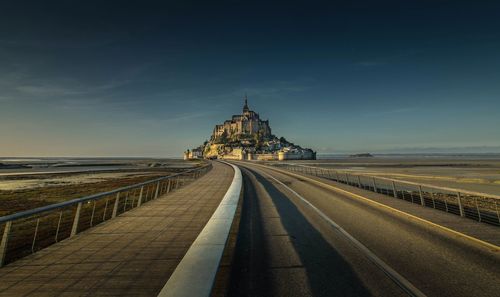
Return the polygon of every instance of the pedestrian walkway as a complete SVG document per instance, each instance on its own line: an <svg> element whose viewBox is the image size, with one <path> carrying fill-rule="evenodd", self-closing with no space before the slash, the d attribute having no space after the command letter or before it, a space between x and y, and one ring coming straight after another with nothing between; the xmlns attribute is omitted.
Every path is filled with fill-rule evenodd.
<svg viewBox="0 0 500 297"><path fill-rule="evenodd" d="M82 233L72 238L53 245L37 253L12 263L0 269L0 296L156 296L165 284L191 245L212 215L231 184L234 172L230 166L214 161L212 170L197 180L176 191L152 201L140 207L125 213L114 219Z"/></svg>

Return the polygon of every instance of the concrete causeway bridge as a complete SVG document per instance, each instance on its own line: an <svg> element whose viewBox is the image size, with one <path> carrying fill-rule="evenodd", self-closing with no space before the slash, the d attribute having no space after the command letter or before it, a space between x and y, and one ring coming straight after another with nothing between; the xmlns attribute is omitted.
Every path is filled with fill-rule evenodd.
<svg viewBox="0 0 500 297"><path fill-rule="evenodd" d="M430 189L417 185L403 185L362 176L340 175L336 172L288 163L233 162L227 163L214 161L208 166L180 174L66 203L61 205L0 218L1 237L0 250L0 296L498 296L500 275L500 231L496 197L480 197L465 193L454 194L451 190Z"/></svg>

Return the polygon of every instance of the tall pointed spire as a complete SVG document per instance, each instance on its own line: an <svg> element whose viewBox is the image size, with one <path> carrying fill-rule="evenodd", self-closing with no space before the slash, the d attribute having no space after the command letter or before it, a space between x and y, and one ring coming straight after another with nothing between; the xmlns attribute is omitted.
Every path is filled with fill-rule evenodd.
<svg viewBox="0 0 500 297"><path fill-rule="evenodd" d="M244 96L245 101L244 108L243 106L243 111L244 113L249 111L249 109L247 101L247 95L245 91L245 98Z"/></svg>

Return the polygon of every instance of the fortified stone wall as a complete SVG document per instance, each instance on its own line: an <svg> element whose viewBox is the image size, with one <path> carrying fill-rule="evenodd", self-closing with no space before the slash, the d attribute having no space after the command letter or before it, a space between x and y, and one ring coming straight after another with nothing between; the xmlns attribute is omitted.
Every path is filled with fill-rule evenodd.
<svg viewBox="0 0 500 297"><path fill-rule="evenodd" d="M257 161L258 160L268 161L273 160L278 160L278 154L274 154L268 153L270 154L256 154L254 155Z"/></svg>
<svg viewBox="0 0 500 297"><path fill-rule="evenodd" d="M302 152L279 152L278 155L278 160L307 160L316 159L316 155L314 152L310 151L304 151Z"/></svg>

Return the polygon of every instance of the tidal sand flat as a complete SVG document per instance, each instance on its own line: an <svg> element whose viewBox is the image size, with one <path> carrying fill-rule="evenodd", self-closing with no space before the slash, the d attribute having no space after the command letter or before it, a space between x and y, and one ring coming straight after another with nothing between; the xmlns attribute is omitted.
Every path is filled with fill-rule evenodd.
<svg viewBox="0 0 500 297"><path fill-rule="evenodd" d="M427 184L437 186L454 188L497 195L500 195L500 155L478 155L472 156L468 155L460 156L446 155L398 156L376 155L370 158L333 157L311 161L294 161L298 163L327 168L332 168L345 171L412 182Z"/></svg>
<svg viewBox="0 0 500 297"><path fill-rule="evenodd" d="M43 166L43 172L39 172L40 167L30 168L26 160L17 172L11 167L8 172L0 176L0 216L73 199L122 187L173 174L200 164L199 162L188 162L180 160L121 160L119 166L115 159L109 160L101 159L96 162L85 159L81 162L71 161L74 166L69 165L61 166Z"/></svg>

